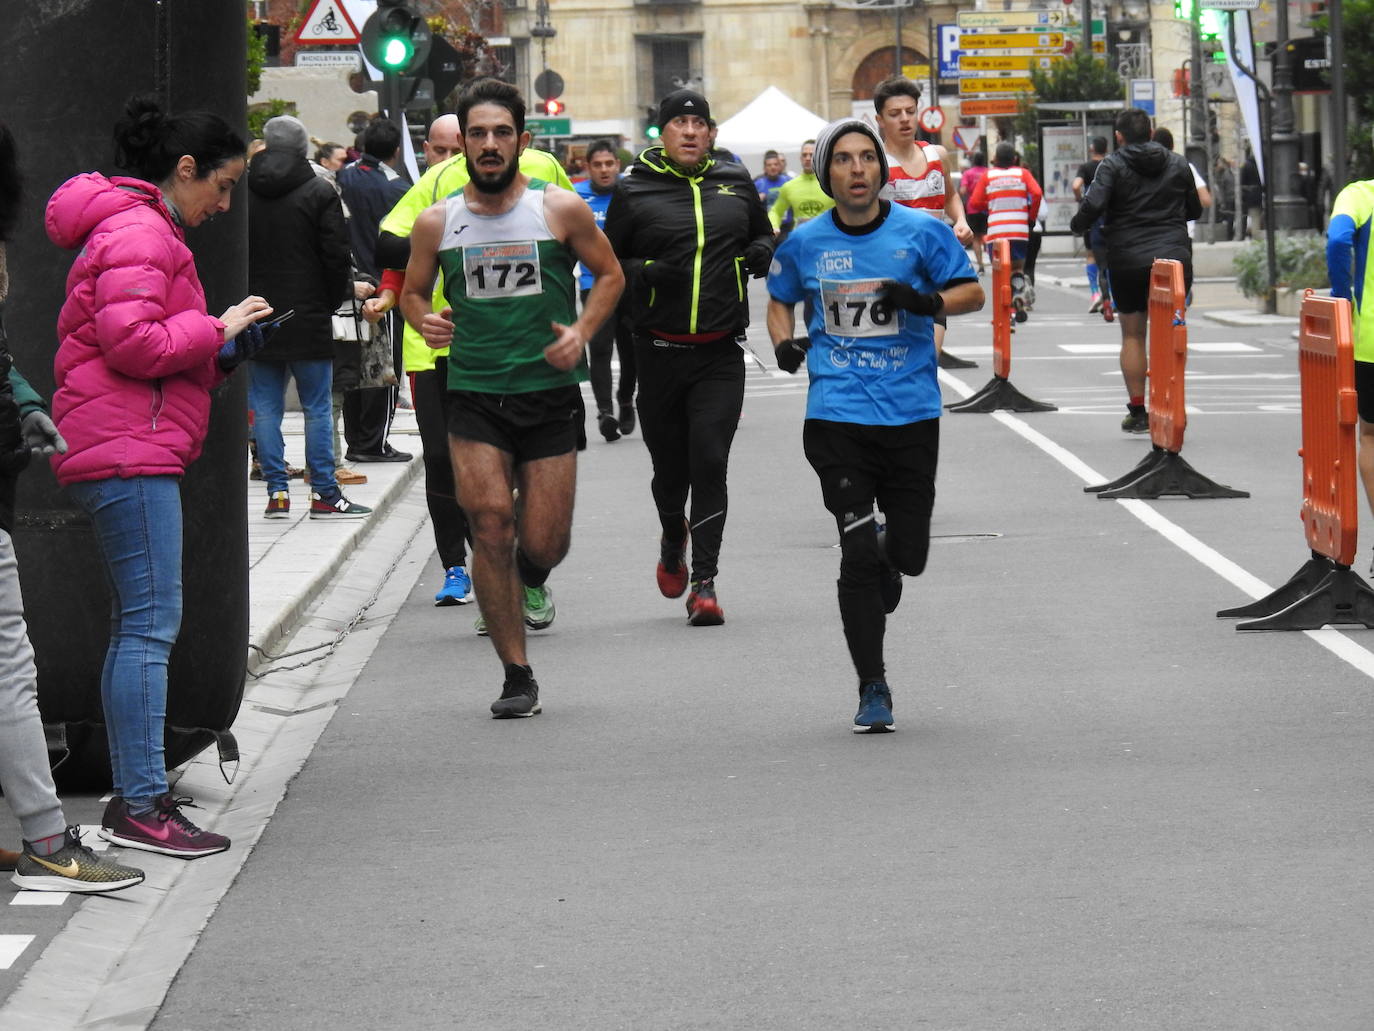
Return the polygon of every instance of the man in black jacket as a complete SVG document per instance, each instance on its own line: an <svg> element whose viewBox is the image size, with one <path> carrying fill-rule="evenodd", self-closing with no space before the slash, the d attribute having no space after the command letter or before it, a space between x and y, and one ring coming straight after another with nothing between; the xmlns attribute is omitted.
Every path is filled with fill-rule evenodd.
<svg viewBox="0 0 1374 1031"><path fill-rule="evenodd" d="M336 481L331 399L333 356L332 316L351 290L349 241L340 199L331 184L316 176L307 160L309 138L303 123L288 115L269 119L263 132L267 148L255 156L249 167L249 276L254 292L268 298L278 314L294 312L281 326L268 346L254 357L249 397L259 458L269 497L265 518L290 518L290 502L281 425L287 378L294 377L305 418L306 462L311 472L311 519L362 518L372 511L345 499Z"/></svg>
<svg viewBox="0 0 1374 1031"><path fill-rule="evenodd" d="M1115 124L1116 151L1101 162L1090 187L1069 227L1074 234L1086 231L1103 214L1111 297L1120 319L1122 342L1120 364L1128 395L1128 412L1121 429L1130 433L1149 433L1149 423L1145 405L1145 388L1148 358L1146 344L1150 270L1155 259L1177 259L1183 263L1186 288L1192 288L1192 251L1186 223L1201 216L1202 207L1191 169L1184 158L1151 141L1151 123L1147 113L1134 107L1119 115Z"/></svg>
<svg viewBox="0 0 1374 1031"><path fill-rule="evenodd" d="M662 100L659 111L662 145L644 150L618 187L607 212L605 231L625 269L640 386L638 409L643 437L654 465L651 486L662 529L657 584L664 597L679 598L688 588L687 539L691 536L690 587L686 605L691 626L718 625L725 621L714 586L727 506L728 455L742 409L745 368L739 337L748 325L747 278L766 275L773 251L772 228L746 168L711 154L707 98L690 90L678 90ZM692 518L685 519L689 492Z"/></svg>

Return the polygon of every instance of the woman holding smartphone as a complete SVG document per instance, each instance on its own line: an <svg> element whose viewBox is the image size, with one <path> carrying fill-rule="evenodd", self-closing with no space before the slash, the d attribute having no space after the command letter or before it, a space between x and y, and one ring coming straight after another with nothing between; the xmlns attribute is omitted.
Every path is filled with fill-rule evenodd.
<svg viewBox="0 0 1374 1031"><path fill-rule="evenodd" d="M209 112L164 113L153 100L134 98L115 128L116 163L132 177L79 174L58 188L47 206L46 227L54 243L79 252L67 280L67 297L59 317L53 416L70 450L51 459L57 479L91 518L112 597L111 640L102 671L101 687L115 791L102 819L100 836L120 845L187 858L224 851L230 839L201 829L181 809L192 800L169 793L163 752L168 659L181 623L182 518L180 484L187 465L199 456L208 427L211 390L264 342L256 321L273 313L263 298L251 295L216 318L210 315L183 231L230 207L231 192L245 171L245 142L224 120Z"/></svg>

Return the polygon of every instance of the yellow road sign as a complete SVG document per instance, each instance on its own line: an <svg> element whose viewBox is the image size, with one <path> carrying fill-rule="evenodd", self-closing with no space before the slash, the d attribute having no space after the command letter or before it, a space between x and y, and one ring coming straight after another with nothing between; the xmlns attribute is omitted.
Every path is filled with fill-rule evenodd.
<svg viewBox="0 0 1374 1031"><path fill-rule="evenodd" d="M902 66L902 74L904 77L917 82L922 82L930 78L930 66L927 62L920 64L911 64Z"/></svg>
<svg viewBox="0 0 1374 1031"><path fill-rule="evenodd" d="M960 12L957 16L958 26L964 30L979 29L995 31L1012 31L1024 28L1045 29L1057 29L1069 23L1066 12L1055 10L1013 10L1001 11Z"/></svg>
<svg viewBox="0 0 1374 1031"><path fill-rule="evenodd" d="M961 72L1010 71L1049 70L1056 61L1063 60L1064 55L1044 56L1019 55L1015 56L986 56L982 54L960 55L959 66Z"/></svg>
<svg viewBox="0 0 1374 1031"><path fill-rule="evenodd" d="M962 77L959 81L959 95L980 94L990 94L1027 93L1033 92L1033 84L1029 78L978 78Z"/></svg>
<svg viewBox="0 0 1374 1031"><path fill-rule="evenodd" d="M1062 48L1065 42L1065 34L1061 32L984 33L960 33L959 49L965 52L983 49L1037 47Z"/></svg>

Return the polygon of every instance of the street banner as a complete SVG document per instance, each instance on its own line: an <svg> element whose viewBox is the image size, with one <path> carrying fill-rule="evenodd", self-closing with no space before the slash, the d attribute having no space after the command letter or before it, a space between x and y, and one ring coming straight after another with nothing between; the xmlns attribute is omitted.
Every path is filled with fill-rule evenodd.
<svg viewBox="0 0 1374 1031"><path fill-rule="evenodd" d="M1230 31L1223 31L1221 38L1239 106L1249 139L1255 142L1252 148L1261 181L1266 182L1262 147L1257 144L1262 137L1258 91L1254 80L1240 70L1236 61L1236 53L1245 55L1247 66L1253 70L1255 63L1255 50L1253 42L1249 12L1226 12L1223 17Z"/></svg>

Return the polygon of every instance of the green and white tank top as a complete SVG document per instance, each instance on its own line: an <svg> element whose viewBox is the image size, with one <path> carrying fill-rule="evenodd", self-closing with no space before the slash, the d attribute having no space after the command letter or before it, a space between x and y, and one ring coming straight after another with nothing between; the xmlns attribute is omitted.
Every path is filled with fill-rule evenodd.
<svg viewBox="0 0 1374 1031"><path fill-rule="evenodd" d="M469 211L463 191L445 199L445 221L438 254L444 277L446 299L453 311L454 337L448 360L448 389L511 395L573 385L588 379L585 354L572 370L560 371L547 362L542 351L556 338L551 323L571 324L576 319L574 259L568 248L552 236L544 212L545 181L533 178L513 209L501 215L483 215Z"/></svg>

